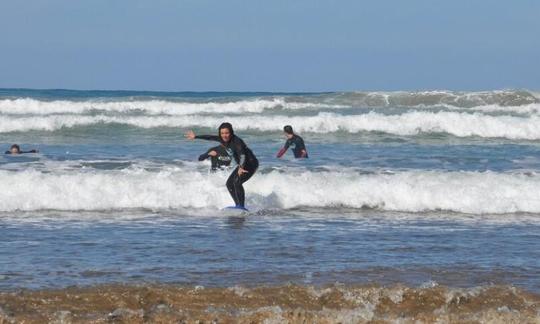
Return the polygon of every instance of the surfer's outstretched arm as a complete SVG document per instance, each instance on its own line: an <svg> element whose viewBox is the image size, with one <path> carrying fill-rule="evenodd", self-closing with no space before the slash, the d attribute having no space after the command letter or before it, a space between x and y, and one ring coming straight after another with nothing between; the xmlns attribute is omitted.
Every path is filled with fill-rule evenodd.
<svg viewBox="0 0 540 324"><path fill-rule="evenodd" d="M217 141L219 142L220 140L219 136L211 135L198 135L194 138L197 139L208 140L213 141Z"/></svg>
<svg viewBox="0 0 540 324"><path fill-rule="evenodd" d="M218 141L219 143L220 139L219 136L211 135L197 135L191 130L185 134L185 136L186 138L190 140L199 139L205 140Z"/></svg>

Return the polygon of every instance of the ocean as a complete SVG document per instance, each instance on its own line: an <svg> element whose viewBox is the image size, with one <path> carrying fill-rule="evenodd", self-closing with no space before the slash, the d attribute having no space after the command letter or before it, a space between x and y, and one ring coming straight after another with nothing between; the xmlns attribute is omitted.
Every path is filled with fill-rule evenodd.
<svg viewBox="0 0 540 324"><path fill-rule="evenodd" d="M0 89L0 149L5 151L16 142L23 150L38 149L39 154L0 155L0 292L7 294L22 290L37 292L102 287L154 287L161 292L182 287L201 293L213 289L267 296L276 293L271 289L299 289L318 298L326 293L358 298L352 313L327 314L331 320L375 320L381 295L395 296L394 305L405 299L406 292L427 293L436 301L443 293L448 311L456 295L479 298L479 304L499 294L502 305L489 309L496 320L509 319L503 316L540 316L540 94L525 89L476 92L436 91L290 93L101 91ZM220 210L233 203L224 184L232 169L211 173L209 161L198 162L196 158L217 143L183 138L186 131L216 135L218 125L226 121L232 123L237 135L247 143L261 163L258 172L245 184L248 215L230 216ZM295 160L289 151L282 160L274 157L286 140L281 128L290 124L306 143L309 159ZM258 311L283 318L286 306L278 309L259 307ZM488 319L487 310L478 305L476 319ZM522 308L510 305L518 297L531 302ZM378 299L365 299L377 286Z"/></svg>

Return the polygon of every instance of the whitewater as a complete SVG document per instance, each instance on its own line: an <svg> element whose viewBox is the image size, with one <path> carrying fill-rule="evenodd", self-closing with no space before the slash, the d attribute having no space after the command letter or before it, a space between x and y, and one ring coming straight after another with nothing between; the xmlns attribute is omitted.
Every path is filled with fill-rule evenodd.
<svg viewBox="0 0 540 324"><path fill-rule="evenodd" d="M332 208L371 208L380 210L417 212L440 210L477 214L494 213L500 214L517 212L540 213L540 174L522 174L486 172L457 172L413 171L388 174L364 174L348 170L319 172L291 169L284 172L274 170L260 174L245 186L249 192L248 204L258 209L311 207ZM155 210L186 208L204 208L218 210L229 205L230 196L223 186L227 179L228 172L209 173L204 171L196 172L186 167L174 167L155 172L138 169L80 172L43 172L28 170L18 172L0 171L0 211L62 210L113 210L145 208Z"/></svg>

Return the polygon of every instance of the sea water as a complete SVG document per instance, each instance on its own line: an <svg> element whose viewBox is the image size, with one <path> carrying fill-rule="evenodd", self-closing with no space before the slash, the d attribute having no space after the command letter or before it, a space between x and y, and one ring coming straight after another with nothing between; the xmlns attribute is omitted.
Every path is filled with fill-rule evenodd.
<svg viewBox="0 0 540 324"><path fill-rule="evenodd" d="M148 283L225 287L250 286L354 284L402 285L416 287L444 285L452 288L509 285L540 293L540 98L532 91L450 92L246 93L186 93L1 89L0 94L0 148L5 151L16 142L23 150L38 149L39 154L0 155L0 290L9 291L23 288L42 289L115 283L139 284ZM241 217L225 216L220 210L233 203L224 185L231 169L211 173L209 161L198 162L196 158L217 142L185 140L184 133L192 128L197 134L217 134L217 127L224 121L232 122L236 132L254 152L261 163L258 171L245 185L249 215ZM286 140L281 128L289 123L305 140L310 159L295 160L289 151L282 160L274 157Z"/></svg>

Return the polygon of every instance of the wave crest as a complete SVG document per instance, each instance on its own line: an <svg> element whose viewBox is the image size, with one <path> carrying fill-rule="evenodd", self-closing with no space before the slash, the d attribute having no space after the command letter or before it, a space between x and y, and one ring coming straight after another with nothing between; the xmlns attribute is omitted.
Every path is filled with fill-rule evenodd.
<svg viewBox="0 0 540 324"><path fill-rule="evenodd" d="M373 208L384 210L414 212L440 210L477 214L492 213L496 214L524 212L540 213L540 177L534 175L497 173L414 171L391 174L362 174L354 171L332 172L293 171L285 173L274 170L267 173L259 173L246 184L247 204L260 209L272 208L321 207ZM16 172L0 170L0 211L53 209L58 210L102 210L134 208L160 209L201 208L219 209L231 204L231 200L224 184L228 175L224 172L210 175L186 167L174 168L153 172L138 169L118 171L69 172L57 171L46 173L30 170Z"/></svg>
<svg viewBox="0 0 540 324"><path fill-rule="evenodd" d="M280 131L284 124L292 124L297 131L319 133L346 132L350 133L367 132L381 132L403 136L410 136L425 133L445 133L459 137L466 137L475 136L487 138L503 138L519 140L540 140L540 116L523 117L511 116L491 116L478 113L440 112L428 112L414 111L398 115L387 115L373 112L359 115L344 115L332 113L322 113L312 116L288 116L284 115L262 116L209 116L195 115L170 117L156 116L128 116L120 117L101 115L95 116L59 115L36 117L12 117L0 116L0 133L16 132L37 130L44 131L53 131L66 128L104 124L119 124L143 128L175 127L182 128L209 128L214 129L225 120L231 122L237 130L264 131Z"/></svg>

